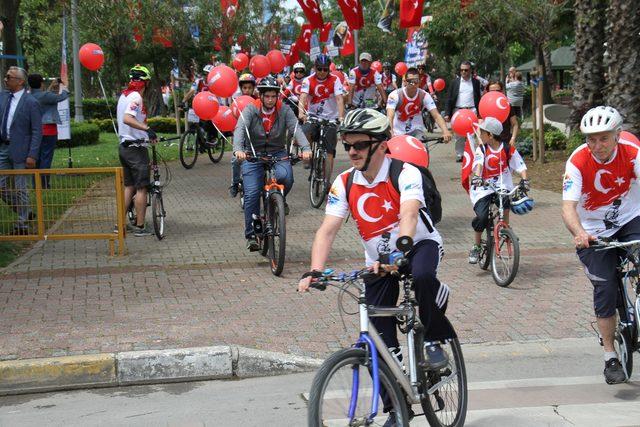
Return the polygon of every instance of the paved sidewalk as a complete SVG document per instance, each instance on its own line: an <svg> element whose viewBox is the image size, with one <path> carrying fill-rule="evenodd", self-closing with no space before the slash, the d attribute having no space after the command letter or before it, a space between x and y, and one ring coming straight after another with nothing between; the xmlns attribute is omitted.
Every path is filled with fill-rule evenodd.
<svg viewBox="0 0 640 427"><path fill-rule="evenodd" d="M312 209L308 203L306 173L299 164L295 169L296 183L288 200L292 213L287 219L287 261L282 279L271 275L266 260L243 249L242 216L237 199L229 198L230 157L227 153L220 164L214 165L202 157L193 170L184 170L178 162L171 165L174 180L166 190L167 236L161 243L154 238L127 238L129 256L109 257L105 242L57 241L40 244L0 274L0 360L106 352L225 345L234 345L318 357L349 343L355 337L357 318L345 315L346 333L337 308L337 292L298 294L294 291L298 276L307 269L311 242L324 211ZM449 314L464 342L504 341L592 336L591 286L580 269L560 217L560 194L534 190L537 207L529 216L513 218L512 224L521 240L522 258L517 280L507 289L496 287L489 274L469 265L465 257L471 241L471 205L459 182L459 165L453 162L452 147L438 146L433 150L433 170L444 198L444 218L439 228L444 237L447 254L440 271L441 278L453 288ZM338 269L346 270L360 266L364 255L351 219L338 235L330 263ZM347 158L341 151L336 170L346 170Z"/></svg>

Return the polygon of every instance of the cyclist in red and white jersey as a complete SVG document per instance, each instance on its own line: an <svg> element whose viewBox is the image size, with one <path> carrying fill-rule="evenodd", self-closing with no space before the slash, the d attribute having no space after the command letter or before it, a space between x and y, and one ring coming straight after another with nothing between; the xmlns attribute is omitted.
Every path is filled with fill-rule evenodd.
<svg viewBox="0 0 640 427"><path fill-rule="evenodd" d="M382 80L382 85L388 97L391 92L392 92L398 88L395 82L395 77L391 68L391 64L388 62L384 62L382 66L383 67Z"/></svg>
<svg viewBox="0 0 640 427"><path fill-rule="evenodd" d="M419 77L419 88L420 88L430 93L436 102L437 100L436 95L432 83L430 75L426 71L427 67L425 61L418 63L416 67L418 71Z"/></svg>
<svg viewBox="0 0 640 427"><path fill-rule="evenodd" d="M344 116L344 89L338 77L329 73L331 61L327 55L319 54L315 61L315 73L304 79L299 100L299 118L304 122L308 113L326 120L342 120ZM333 162L336 152L337 135L335 127L326 127L327 166L326 179L330 179L333 167ZM316 124L306 122L303 126L304 133L312 144L319 139L320 127Z"/></svg>
<svg viewBox="0 0 640 427"><path fill-rule="evenodd" d="M387 103L387 116L393 128L393 135L410 135L419 139L427 133L422 114L422 110L427 110L431 115L442 131L442 135L446 143L450 142L452 136L447 128L446 123L438 111L436 106L430 94L417 86L419 82L417 69L412 67L407 70L403 79L404 86L394 91L389 95Z"/></svg>
<svg viewBox="0 0 640 427"><path fill-rule="evenodd" d="M292 109L297 118L298 115L298 103L302 88L302 84L305 77L306 67L303 63L299 62L292 67L293 72L292 76L282 93L283 101L287 103Z"/></svg>
<svg viewBox="0 0 640 427"><path fill-rule="evenodd" d="M349 91L348 102L358 108L363 108L367 106L374 106L376 97L374 92L378 91L382 106L386 104L386 94L382 85L382 78L381 74L371 68L372 57L370 53L364 52L359 57L360 64L349 72Z"/></svg>
<svg viewBox="0 0 640 427"><path fill-rule="evenodd" d="M632 143L620 139L623 121L618 111L611 107L599 106L588 111L581 120L580 129L586 136L586 143L577 148L567 161L563 184L563 198L562 215L566 226L574 237L577 253L594 288L594 308L600 334L604 347L605 368L603 373L608 384L615 384L625 381L624 371L614 347L614 335L616 324L617 286L616 269L619 255L614 251L596 251L589 247L589 242L599 237L610 237L620 241L640 240L640 148Z"/></svg>

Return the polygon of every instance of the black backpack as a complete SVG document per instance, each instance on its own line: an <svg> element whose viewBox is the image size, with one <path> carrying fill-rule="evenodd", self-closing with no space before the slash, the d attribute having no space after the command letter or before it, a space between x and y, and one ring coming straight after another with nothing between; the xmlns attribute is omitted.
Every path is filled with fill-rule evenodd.
<svg viewBox="0 0 640 427"><path fill-rule="evenodd" d="M442 200L434 179L428 168L408 162L411 165L415 167L420 171L422 178L422 185L426 208L420 209L420 217L430 233L435 231L426 217L425 212L429 214L431 220L434 225L440 222L442 218ZM389 177L394 188L400 193L398 181L402 169L405 162L395 159L391 159L391 164L389 170ZM353 168L348 177L345 188L347 201L349 201L349 196L353 181L355 170Z"/></svg>

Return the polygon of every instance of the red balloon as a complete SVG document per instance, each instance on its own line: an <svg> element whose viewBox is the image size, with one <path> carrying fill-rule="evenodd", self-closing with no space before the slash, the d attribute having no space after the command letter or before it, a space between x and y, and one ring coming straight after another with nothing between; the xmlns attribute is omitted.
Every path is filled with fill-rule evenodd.
<svg viewBox="0 0 640 427"><path fill-rule="evenodd" d="M440 91L444 90L446 85L444 79L440 78L439 78L434 81L433 86L436 91Z"/></svg>
<svg viewBox="0 0 640 427"><path fill-rule="evenodd" d="M237 122L237 120L234 116L231 109L226 106L220 106L217 114L212 120L213 124L222 132L229 132L234 130Z"/></svg>
<svg viewBox="0 0 640 427"><path fill-rule="evenodd" d="M257 78L262 78L267 76L271 71L271 65L269 60L266 56L262 55L257 55L252 57L249 63L249 68L252 74Z"/></svg>
<svg viewBox="0 0 640 427"><path fill-rule="evenodd" d="M639 147L640 147L640 139L633 134L627 131L622 131L620 134L620 140L622 141L629 142Z"/></svg>
<svg viewBox="0 0 640 427"><path fill-rule="evenodd" d="M220 106L215 95L208 91L202 91L194 97L192 105L195 112L198 117L203 120L209 120L214 118L218 111Z"/></svg>
<svg viewBox="0 0 640 427"><path fill-rule="evenodd" d="M428 167L429 163L429 155L421 141L414 137L406 135L400 135L394 137L387 141L387 145L390 153L389 157L408 162L420 166Z"/></svg>
<svg viewBox="0 0 640 427"><path fill-rule="evenodd" d="M380 61L373 61L370 68L380 73L381 71L382 73L382 65Z"/></svg>
<svg viewBox="0 0 640 427"><path fill-rule="evenodd" d="M335 63L331 62L331 63L329 67L331 72L335 71L336 69Z"/></svg>
<svg viewBox="0 0 640 427"><path fill-rule="evenodd" d="M232 62L233 67L238 71L241 71L247 67L249 63L249 58L246 54L242 53L239 53L234 56L234 58Z"/></svg>
<svg viewBox="0 0 640 427"><path fill-rule="evenodd" d="M237 118L239 117L241 112L243 111L246 106L254 102L254 98L250 96L246 95L242 95L234 100L232 103L231 108L233 115Z"/></svg>
<svg viewBox="0 0 640 427"><path fill-rule="evenodd" d="M91 43L86 43L80 48L79 53L79 60L82 65L86 68L92 71L96 71L101 68L104 62L104 54L101 48L97 44Z"/></svg>
<svg viewBox="0 0 640 427"><path fill-rule="evenodd" d="M238 77L233 69L223 64L215 67L209 72L207 79L209 90L213 94L222 98L226 98L232 96L236 91L238 87Z"/></svg>
<svg viewBox="0 0 640 427"><path fill-rule="evenodd" d="M395 71L398 75L403 76L406 72L408 68L406 64L403 62L398 62L395 66Z"/></svg>
<svg viewBox="0 0 640 427"><path fill-rule="evenodd" d="M466 109L462 109L454 113L451 119L451 128L457 135L461 136L465 136L470 133L474 133L474 124L478 124L478 119L476 115L472 110Z"/></svg>
<svg viewBox="0 0 640 427"><path fill-rule="evenodd" d="M507 97L502 92L496 91L491 91L486 93L482 97L479 104L479 113L482 118L493 117L502 122L506 121L509 116L510 109L511 107Z"/></svg>
<svg viewBox="0 0 640 427"><path fill-rule="evenodd" d="M270 63L271 69L270 67L271 73L275 74L279 73L284 69L287 64L286 58L284 56L281 51L277 50L270 50L266 56Z"/></svg>

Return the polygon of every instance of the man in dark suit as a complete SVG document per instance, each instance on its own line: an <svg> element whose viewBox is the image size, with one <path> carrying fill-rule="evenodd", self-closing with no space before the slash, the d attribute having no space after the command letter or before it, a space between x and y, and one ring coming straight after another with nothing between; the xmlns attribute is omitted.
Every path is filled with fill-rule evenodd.
<svg viewBox="0 0 640 427"><path fill-rule="evenodd" d="M30 204L27 189L27 175L18 175L10 179L7 175L1 176L1 170L35 168L39 156L42 133L42 116L41 109L38 103L25 89L27 75L24 69L11 66L4 77L5 91L0 94L0 196L18 215L18 220L12 233L20 235L28 234L28 221L30 213Z"/></svg>
<svg viewBox="0 0 640 427"><path fill-rule="evenodd" d="M476 79L472 77L472 67L470 62L465 61L460 64L460 77L455 78L450 84L448 95L445 106L445 119L448 123L456 111L460 109L469 109L473 111L477 114L481 93L480 82ZM465 144L465 138L456 135L455 139L456 161L461 162L463 157Z"/></svg>

